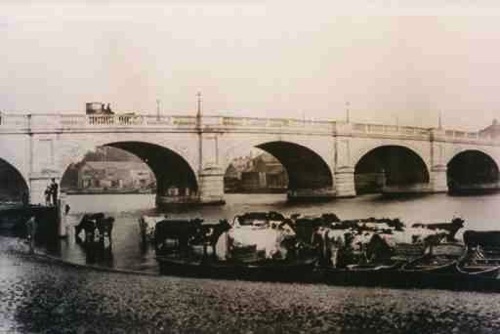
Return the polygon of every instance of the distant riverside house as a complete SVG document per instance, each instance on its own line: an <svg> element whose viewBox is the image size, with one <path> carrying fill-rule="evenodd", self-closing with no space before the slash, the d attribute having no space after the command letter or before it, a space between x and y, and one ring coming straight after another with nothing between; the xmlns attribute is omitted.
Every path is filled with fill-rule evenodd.
<svg viewBox="0 0 500 334"><path fill-rule="evenodd" d="M252 159L249 155L244 157L239 157L234 160L229 166L226 171L224 178L225 191L234 192L239 191L241 180L242 172L251 168L252 164Z"/></svg>
<svg viewBox="0 0 500 334"><path fill-rule="evenodd" d="M500 138L500 125L497 119L494 119L491 125L479 131L479 133L480 135L489 136L494 139L496 138Z"/></svg>
<svg viewBox="0 0 500 334"><path fill-rule="evenodd" d="M251 170L243 171L241 177L241 186L243 190L250 191L270 191L274 192L286 190L288 183L288 178L285 170L279 161L270 154L265 153L255 157L252 161L252 166Z"/></svg>
<svg viewBox="0 0 500 334"><path fill-rule="evenodd" d="M78 172L78 190L99 191L143 191L152 190L155 186L155 177L145 163L128 161L87 161L81 167Z"/></svg>

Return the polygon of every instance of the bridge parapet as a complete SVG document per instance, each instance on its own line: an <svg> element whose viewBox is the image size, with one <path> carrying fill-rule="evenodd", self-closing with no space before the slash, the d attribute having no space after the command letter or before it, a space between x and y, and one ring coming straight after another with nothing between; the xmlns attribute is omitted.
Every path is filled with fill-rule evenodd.
<svg viewBox="0 0 500 334"><path fill-rule="evenodd" d="M261 118L239 117L220 117L219 125L221 130L229 131L256 130L261 130L265 132L269 131L274 132L306 132L314 134L326 134L330 135L334 133L335 123L336 122L328 121L305 120L282 118Z"/></svg>
<svg viewBox="0 0 500 334"><path fill-rule="evenodd" d="M431 129L432 137L433 141L438 141L450 143L472 144L492 146L496 146L500 145L500 137L496 138L487 133L473 132L462 131L458 130L442 129Z"/></svg>
<svg viewBox="0 0 500 334"><path fill-rule="evenodd" d="M429 129L416 127L389 125L373 124L354 123L352 126L352 134L356 136L377 136L390 137L418 139L424 140L428 140L430 136L430 132Z"/></svg>
<svg viewBox="0 0 500 334"><path fill-rule="evenodd" d="M26 131L29 127L29 117L26 116L28 115L16 114L8 114L0 113L0 131L5 130L24 130Z"/></svg>
<svg viewBox="0 0 500 334"><path fill-rule="evenodd" d="M484 133L475 132L471 132L452 130L445 130L445 138L452 140L457 140L461 141L464 140L471 141L469 140L476 141L494 141L494 139L490 134Z"/></svg>
<svg viewBox="0 0 500 334"><path fill-rule="evenodd" d="M183 131L194 132L200 130L204 132L235 132L308 134L326 136L341 136L387 138L410 140L436 141L496 146L500 145L500 137L496 138L484 133L442 129L376 124L352 123L329 121L276 118L230 117L222 116L204 116L199 119L195 116L171 115L146 115L131 113L108 115L62 114L18 114L0 113L0 132L19 132L24 133L78 131L108 131L125 128L129 131L139 130L160 131Z"/></svg>

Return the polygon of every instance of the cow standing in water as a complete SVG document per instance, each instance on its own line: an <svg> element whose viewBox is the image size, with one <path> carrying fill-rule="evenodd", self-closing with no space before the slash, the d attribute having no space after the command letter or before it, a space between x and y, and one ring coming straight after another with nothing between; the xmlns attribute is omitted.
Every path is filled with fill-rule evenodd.
<svg viewBox="0 0 500 334"><path fill-rule="evenodd" d="M167 253L171 251L177 251L186 254L189 250L190 241L201 228L202 219L183 220L179 219L163 220L157 223L156 222L154 233L154 242L156 253Z"/></svg>
<svg viewBox="0 0 500 334"><path fill-rule="evenodd" d="M96 233L96 228L98 221L104 219L105 215L102 213L96 213L92 214L84 214L79 224L75 226L75 238L77 243L83 242L79 236L82 230L85 232L85 243L87 244L95 241Z"/></svg>
<svg viewBox="0 0 500 334"><path fill-rule="evenodd" d="M99 242L103 249L109 251L111 250L112 240L112 232L113 226L115 219L112 217L108 217L101 219L97 220L96 227L99 234Z"/></svg>
<svg viewBox="0 0 500 334"><path fill-rule="evenodd" d="M166 219L167 219L167 215L161 216L149 216L145 215L139 218L139 228L141 233L141 237L144 244L148 242L154 243L155 232L155 228L157 223Z"/></svg>
<svg viewBox="0 0 500 334"><path fill-rule="evenodd" d="M206 223L201 223L198 229L192 237L190 241L191 245L203 245L203 258L208 259L208 248L211 247L212 249L211 255L214 260L217 258L216 247L218 241L221 235L229 230L231 226L226 219L221 219L219 222L210 224Z"/></svg>
<svg viewBox="0 0 500 334"><path fill-rule="evenodd" d="M83 242L80 236L82 229L85 233L85 240L83 245L86 252L87 260L88 263L92 263L100 259L110 259L112 243L112 233L114 218L112 217L107 217L102 213L95 213L93 214L85 214L82 218L79 224L75 226L75 239L78 244Z"/></svg>

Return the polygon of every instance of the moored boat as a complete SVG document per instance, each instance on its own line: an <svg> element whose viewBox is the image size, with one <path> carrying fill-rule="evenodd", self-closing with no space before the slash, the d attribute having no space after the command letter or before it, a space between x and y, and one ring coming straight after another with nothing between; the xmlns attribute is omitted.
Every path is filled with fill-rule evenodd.
<svg viewBox="0 0 500 334"><path fill-rule="evenodd" d="M157 256L157 260L160 266L160 271L162 274L187 276L192 277L213 278L236 279L267 281L302 281L310 279L316 263L316 258L312 257L308 258L285 260L269 260L267 259L247 262L227 260L213 260L205 258L193 257Z"/></svg>
<svg viewBox="0 0 500 334"><path fill-rule="evenodd" d="M458 262L462 260L466 254L466 249L464 245L457 243L444 243L440 244L432 245L427 248L426 253L421 257L404 264L399 271L408 272L433 273L433 274L444 273L453 273Z"/></svg>
<svg viewBox="0 0 500 334"><path fill-rule="evenodd" d="M473 231L469 230L464 232L464 241L467 247L467 254L462 261L457 264L456 269L459 274L470 276L478 276L490 278L497 278L500 273L500 231Z"/></svg>
<svg viewBox="0 0 500 334"><path fill-rule="evenodd" d="M459 263L455 266L458 273L463 275L481 277L494 278L494 279L498 278L500 271L500 265L476 264L465 264Z"/></svg>

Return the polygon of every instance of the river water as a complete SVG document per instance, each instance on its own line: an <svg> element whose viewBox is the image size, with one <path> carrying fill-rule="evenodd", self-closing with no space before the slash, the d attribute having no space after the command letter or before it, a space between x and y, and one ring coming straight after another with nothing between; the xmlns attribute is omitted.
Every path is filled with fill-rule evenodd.
<svg viewBox="0 0 500 334"><path fill-rule="evenodd" d="M392 199L388 199L378 195L368 195L347 199L340 199L323 203L293 204L287 203L285 194L227 194L225 206L204 206L174 211L160 211L155 208L153 195L143 194L122 194L118 195L74 195L66 197L71 210L67 219L68 227L68 238L62 240L57 255L68 261L83 264L92 264L123 269L153 272L158 272L153 249L143 246L139 233L138 218L144 214L154 215L160 213L165 213L171 217L182 217L187 218L202 217L207 220L224 218L231 221L235 215L250 211L278 211L288 215L293 213L316 214L333 212L343 219L374 217L399 218L408 225L417 222L429 223L450 221L454 216L462 217L466 222L465 229L487 230L500 229L500 194L468 197L456 197L440 194ZM78 223L82 215L90 212L103 212L116 218L113 233L112 256L103 258L89 257L81 246L75 242L73 226Z"/></svg>

